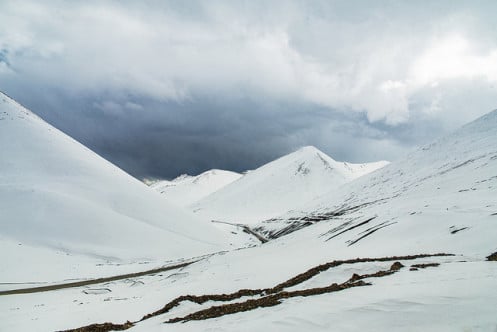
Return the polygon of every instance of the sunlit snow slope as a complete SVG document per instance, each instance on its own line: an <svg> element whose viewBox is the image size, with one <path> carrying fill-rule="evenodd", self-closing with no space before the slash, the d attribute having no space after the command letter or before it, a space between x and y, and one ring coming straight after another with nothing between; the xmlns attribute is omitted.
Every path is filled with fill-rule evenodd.
<svg viewBox="0 0 497 332"><path fill-rule="evenodd" d="M229 222L253 223L275 216L311 201L328 191L367 173L382 167L388 162L379 162L367 164L353 164L336 161L314 147L308 146L288 155L284 156L257 169L248 173L238 180L190 206L196 213L211 219Z"/></svg>
<svg viewBox="0 0 497 332"><path fill-rule="evenodd" d="M0 93L0 251L3 244L10 246L14 242L20 245L39 246L77 253L126 259L158 257L166 259L185 257L218 250L225 240L219 230L200 220L188 212L169 205L156 192L45 122L5 95ZM35 254L31 259L37 259Z"/></svg>
<svg viewBox="0 0 497 332"><path fill-rule="evenodd" d="M177 205L185 207L196 202L229 184L239 179L242 175L238 173L224 170L213 169L194 176L183 175L171 181L160 181L152 184L151 187L153 188L163 195L168 201Z"/></svg>

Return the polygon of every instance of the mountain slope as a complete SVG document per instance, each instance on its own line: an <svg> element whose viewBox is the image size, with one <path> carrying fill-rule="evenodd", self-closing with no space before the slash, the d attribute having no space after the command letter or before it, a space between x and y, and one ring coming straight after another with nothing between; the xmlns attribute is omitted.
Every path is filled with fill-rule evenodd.
<svg viewBox="0 0 497 332"><path fill-rule="evenodd" d="M309 146L302 148L295 152L278 159L250 172L238 180L192 205L191 208L197 213L208 218L230 222L236 222L253 223L277 215L313 200L324 193L345 183L363 174L384 166L387 162L382 162L367 164L353 164L338 162L328 156L314 147Z"/></svg>
<svg viewBox="0 0 497 332"><path fill-rule="evenodd" d="M242 175L238 173L224 170L213 169L194 176L183 175L171 181L160 181L152 184L151 187L160 193L171 203L184 207L192 204L233 182L239 179Z"/></svg>
<svg viewBox="0 0 497 332"><path fill-rule="evenodd" d="M341 251L353 248L376 246L401 249L422 247L431 250L448 250L482 255L497 248L493 239L497 237L497 200L497 124L497 111L494 111L453 133L413 152L404 158L372 174L367 175L349 183L340 190L323 196L317 201L307 205L299 212L292 212L259 225L259 230L270 237L280 237L311 223L318 223L327 230L322 233L323 239L340 244Z"/></svg>
<svg viewBox="0 0 497 332"><path fill-rule="evenodd" d="M170 331L194 329L204 331L214 329L231 330L241 326L244 332L262 329L290 331L368 330L425 331L492 331L496 323L494 306L497 301L497 290L493 286L497 281L497 262L485 259L497 251L497 110L410 154L378 171L357 179L322 197L299 212L289 212L278 220L263 222L262 227L287 227L295 223L311 225L252 249L214 257L187 270L193 276L209 271L223 279L195 283L196 277L184 280L184 292L177 294L224 294L246 289L270 288L287 280L295 282L296 286L286 286L280 293L262 294L268 306L210 319L184 323L162 324L163 330ZM160 320L137 325L133 331L152 330L155 323L197 312L205 307L185 308L160 316ZM350 285L355 280L366 282L361 286L316 296L322 290L337 284ZM445 253L455 255L409 260L398 256L422 254ZM354 259L362 257L363 263L331 264L329 270L323 267L329 262ZM383 257L387 262L366 262L368 257ZM396 272L391 270L393 260L405 266ZM270 300L279 294L283 297L278 303ZM255 296L236 301L259 299ZM292 291L302 293L290 298ZM317 274L308 279L309 271ZM219 301L213 305L223 306Z"/></svg>
<svg viewBox="0 0 497 332"><path fill-rule="evenodd" d="M69 252L124 259L159 257L169 259L190 256L217 250L225 243L222 233L189 213L169 205L154 191L42 120L8 97L0 93L0 223L1 233L0 244L13 240L23 244L58 249Z"/></svg>

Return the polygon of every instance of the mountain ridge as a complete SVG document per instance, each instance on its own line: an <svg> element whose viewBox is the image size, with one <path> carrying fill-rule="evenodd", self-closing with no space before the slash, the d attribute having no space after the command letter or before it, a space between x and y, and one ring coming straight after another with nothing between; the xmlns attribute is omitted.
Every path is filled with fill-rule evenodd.
<svg viewBox="0 0 497 332"><path fill-rule="evenodd" d="M305 146L291 153L274 160L246 174L238 180L224 187L190 206L192 210L207 218L223 221L252 223L275 216L312 200L330 190L344 184L365 173L373 171L384 166L388 162L380 162L368 164L353 164L336 161L315 147L311 146Z"/></svg>
<svg viewBox="0 0 497 332"><path fill-rule="evenodd" d="M170 181L166 180L158 181L150 185L150 186L164 196L165 199L174 204L183 207L185 207L194 203L242 177L242 174L230 171L217 169L212 169L195 176L183 174Z"/></svg>

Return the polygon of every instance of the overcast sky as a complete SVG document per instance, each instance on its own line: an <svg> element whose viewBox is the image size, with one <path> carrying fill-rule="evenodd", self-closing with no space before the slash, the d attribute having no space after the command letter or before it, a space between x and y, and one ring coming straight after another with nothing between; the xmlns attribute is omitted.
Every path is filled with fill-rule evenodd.
<svg viewBox="0 0 497 332"><path fill-rule="evenodd" d="M365 162L383 159L395 160L416 146L427 142L497 107L497 1L155 1L14 1L0 0L0 88L48 121L135 176L171 178L183 173L195 174L213 167L240 171L253 168L305 145L314 145L338 161Z"/></svg>

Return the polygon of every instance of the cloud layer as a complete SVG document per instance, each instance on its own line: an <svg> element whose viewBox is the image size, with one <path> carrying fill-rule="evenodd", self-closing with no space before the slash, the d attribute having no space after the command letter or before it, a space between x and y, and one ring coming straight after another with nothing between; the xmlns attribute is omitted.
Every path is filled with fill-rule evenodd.
<svg viewBox="0 0 497 332"><path fill-rule="evenodd" d="M446 1L420 3L412 2L327 1L245 2L218 1L200 2L147 1L143 4L99 1L67 2L4 1L0 6L0 87L41 113L47 119L122 165L133 164L108 146L120 145L124 135L112 124L118 122L123 128L136 127L137 142L149 141L148 126L159 123L167 131L158 136L180 145L193 139L183 137L192 125L198 127L197 144L202 145L215 128L232 126L241 120L263 131L261 146L233 148L233 154L245 155L249 168L262 160L250 161L257 153L268 158L285 152L299 145L315 143L328 152L347 159L396 158L402 149L422 142L434 136L433 130L442 133L495 108L497 93L497 29L492 13L497 12L497 4L493 1L477 3ZM168 167L168 171L160 172L157 165L126 166L135 174L146 175L150 173L169 175L188 164L186 159L183 164ZM226 141L216 141L218 154L227 145L252 134L224 131ZM358 149L347 144L351 137L366 144L368 148ZM190 160L196 171L212 164ZM275 121L277 136L270 134L268 121ZM147 163L157 164L165 160L148 155ZM82 123L94 123L84 128L77 128ZM234 165L234 161L226 161L224 165ZM130 156L139 148L129 149Z"/></svg>

